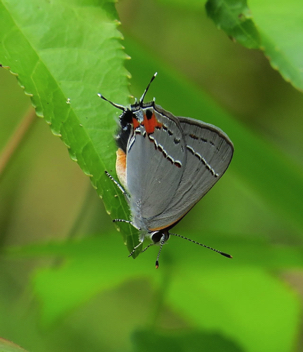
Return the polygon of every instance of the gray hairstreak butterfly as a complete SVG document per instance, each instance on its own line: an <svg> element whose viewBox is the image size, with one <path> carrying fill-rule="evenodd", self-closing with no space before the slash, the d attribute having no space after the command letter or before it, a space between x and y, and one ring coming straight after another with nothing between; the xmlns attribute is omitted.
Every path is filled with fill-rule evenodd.
<svg viewBox="0 0 303 352"><path fill-rule="evenodd" d="M119 120L120 124L117 139L118 148L117 152L116 171L121 185L106 171L107 176L117 185L125 196L131 210L131 220L114 219L114 222L127 222L140 231L139 244L135 246L129 256L133 255L135 251L144 241L147 236L152 241L143 251L155 244L159 243L160 247L156 261L156 268L159 268L159 257L163 246L172 234L212 250L224 256L232 258L232 256L177 234L170 233L170 229L178 223L192 208L214 185L222 176L230 164L233 154L233 144L225 133L218 128L214 126L195 119L175 116L155 103L155 99L148 103L143 103L146 93L157 74L156 72L150 81L141 98L128 108L110 101L100 94L97 95L122 111Z"/></svg>

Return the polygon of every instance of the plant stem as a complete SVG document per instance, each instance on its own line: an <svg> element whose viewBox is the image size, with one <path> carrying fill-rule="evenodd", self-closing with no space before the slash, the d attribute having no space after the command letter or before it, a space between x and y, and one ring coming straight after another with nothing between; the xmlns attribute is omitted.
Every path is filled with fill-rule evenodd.
<svg viewBox="0 0 303 352"><path fill-rule="evenodd" d="M2 151L0 158L0 179L2 178L4 173L6 170L9 163L15 154L18 148L22 142L25 138L29 130L36 118L35 110L31 106L22 120L19 124L9 140Z"/></svg>

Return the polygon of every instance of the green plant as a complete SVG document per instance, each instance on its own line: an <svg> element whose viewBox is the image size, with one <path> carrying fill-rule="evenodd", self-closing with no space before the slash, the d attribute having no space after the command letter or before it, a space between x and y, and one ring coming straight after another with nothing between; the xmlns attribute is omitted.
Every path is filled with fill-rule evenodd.
<svg viewBox="0 0 303 352"><path fill-rule="evenodd" d="M215 124L228 133L235 145L235 157L227 174L178 226L175 231L232 254L235 260L230 261L191 245L173 241L163 250L163 263L158 272L153 269L155 253L151 249L134 260L129 259L120 237L110 225L109 217L101 215L100 203L93 192L84 190L83 205L72 209L74 218L64 218L62 224L73 223L69 232L79 238L66 240L67 227L55 227L53 234L62 231L61 241L36 241L34 218L43 218L39 210L49 203L49 222L40 224L40 229L57 224L62 209L52 200L52 194L77 181L84 189L86 181L64 167L70 162L61 158L61 153L39 121L32 128L32 146L23 146L2 177L1 232L9 261L3 264L1 319L2 336L22 344L29 350L139 350L145 349L192 351L204 345L205 350L244 351L290 351L294 346L299 323L300 310L298 296L275 274L281 270L302 269L302 168L299 149L302 142L301 95L267 66L261 51L244 49L228 40L223 32L213 30L214 26L204 15L205 1L137 1L120 3L118 10L122 18L125 52L122 47L116 12L112 1L18 1L2 0L0 4L0 63L14 73L35 107L37 115L42 117L67 146L70 155L88 177L112 218L129 218L129 212L122 196L104 174L105 169L114 172L116 146L114 140L118 111L98 98L98 91L119 104L128 104L127 77L133 75L131 92L139 97L155 70L159 73L148 95L156 97L158 103L176 115L191 116ZM302 90L301 56L302 12L299 0L286 3L253 0L252 1L207 1L207 15L234 40L249 48L262 49L275 69L298 90ZM23 271L31 273L32 291L40 303L39 312L43 326L48 329L43 335L35 328L37 305L27 311L28 295L23 278ZM13 103L1 120L1 146L4 146L21 113L13 114ZM56 167L55 171L44 173L42 186L36 183L47 164L42 153L49 146ZM129 225L121 224L121 232L129 250L136 244L137 234ZM34 261L34 273L22 267L34 257L58 259L50 266ZM20 196L40 193L44 183L51 188L47 198L26 201ZM61 171L69 176L64 184L50 182ZM13 285L10 281L12 264L20 261ZM17 213L27 220L23 228L15 218ZM72 203L77 203L80 192L75 195L71 192ZM1 93L5 102L9 96L8 90ZM7 312L6 307L15 307L16 313ZM97 211L86 212L92 203ZM180 329L177 337L170 329ZM236 93L228 95L228 88ZM133 58L126 62L127 54Z"/></svg>

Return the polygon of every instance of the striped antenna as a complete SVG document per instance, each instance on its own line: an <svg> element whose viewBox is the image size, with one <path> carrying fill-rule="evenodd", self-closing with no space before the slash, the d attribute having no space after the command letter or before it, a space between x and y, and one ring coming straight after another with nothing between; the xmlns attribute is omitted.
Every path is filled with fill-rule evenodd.
<svg viewBox="0 0 303 352"><path fill-rule="evenodd" d="M165 235L163 234L161 238L160 244L160 248L158 253L155 265L156 269L160 268L159 267L159 258L162 248L166 241L165 240Z"/></svg>
<svg viewBox="0 0 303 352"><path fill-rule="evenodd" d="M218 250L208 246L200 243L196 241L190 239L181 235L172 233L168 233L171 235L173 235L189 241L196 244L208 249L209 249L222 255L228 258L234 258L231 255Z"/></svg>
<svg viewBox="0 0 303 352"><path fill-rule="evenodd" d="M143 102L143 101L148 90L151 84L157 75L157 71L152 77L149 83L144 92L139 101L140 106L142 106Z"/></svg>
<svg viewBox="0 0 303 352"><path fill-rule="evenodd" d="M119 104L117 104L109 100L102 95L103 94L98 93L97 95L102 99L108 102L115 107L121 110L126 111L127 109L127 108Z"/></svg>

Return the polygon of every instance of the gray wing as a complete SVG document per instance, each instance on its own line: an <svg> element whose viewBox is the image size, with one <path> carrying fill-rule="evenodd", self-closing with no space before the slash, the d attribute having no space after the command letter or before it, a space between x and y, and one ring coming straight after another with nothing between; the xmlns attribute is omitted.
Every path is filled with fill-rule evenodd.
<svg viewBox="0 0 303 352"><path fill-rule="evenodd" d="M129 139L127 147L127 188L131 197L130 200L130 205L132 216L132 220L140 229L151 231L157 228L162 228L167 227L167 220L164 216L158 222L157 217L164 212L169 206L179 186L186 163L186 148L179 120L170 114L163 115L158 111L155 112L158 123L162 124L162 128L156 128L154 132L148 135L143 125L141 125L134 130L132 135Z"/></svg>
<svg viewBox="0 0 303 352"><path fill-rule="evenodd" d="M153 227L157 222L161 223L164 218L168 224L173 224L180 220L214 185L222 176L230 164L233 154L233 144L225 133L215 126L192 119L179 117L178 118L182 128L187 151L186 164L180 183L176 191L174 196L170 201L169 205L163 212L153 219L149 226Z"/></svg>

